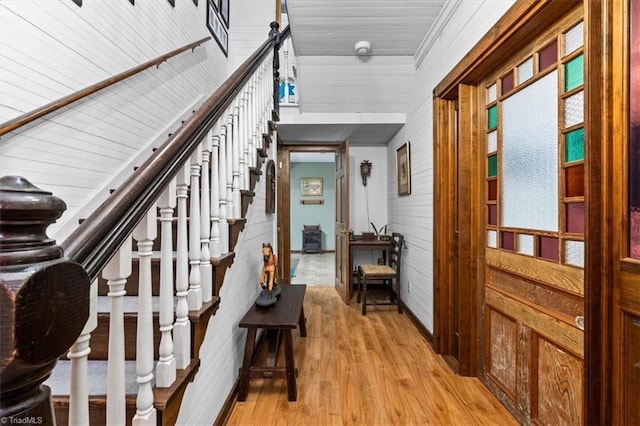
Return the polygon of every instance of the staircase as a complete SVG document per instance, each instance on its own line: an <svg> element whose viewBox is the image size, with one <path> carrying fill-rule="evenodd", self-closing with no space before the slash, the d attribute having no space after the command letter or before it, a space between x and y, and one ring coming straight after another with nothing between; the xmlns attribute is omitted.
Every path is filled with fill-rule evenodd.
<svg viewBox="0 0 640 426"><path fill-rule="evenodd" d="M276 132L277 106L273 98L274 57L267 54L279 45L280 35L273 25L270 37L220 88L109 197L62 245L66 257L82 266L91 284L89 294L89 318L69 352L59 355L57 364L46 384L51 387L55 419L58 425L74 424L175 424L186 388L198 373L200 352L210 318L218 308L226 271L231 267L236 256L234 249L246 222L247 212Z"/></svg>

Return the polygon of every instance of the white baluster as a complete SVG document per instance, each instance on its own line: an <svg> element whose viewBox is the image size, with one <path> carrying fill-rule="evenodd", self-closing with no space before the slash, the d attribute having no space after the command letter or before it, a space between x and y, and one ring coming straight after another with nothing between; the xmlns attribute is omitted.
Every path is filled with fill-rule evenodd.
<svg viewBox="0 0 640 426"><path fill-rule="evenodd" d="M175 178L164 190L157 203L160 210L161 224L161 259L160 282L160 300L159 329L161 333L161 339L159 349L159 358L156 369L156 387L161 388L169 388L176 378L176 366L172 334L174 318L173 303L173 252L172 231L173 213L176 203L176 183Z"/></svg>
<svg viewBox="0 0 640 426"><path fill-rule="evenodd" d="M176 368L183 369L190 363L190 353L191 325L188 319L188 314L189 308L188 301L189 281L189 257L187 218L187 209L188 187L190 180L190 166L188 162L180 170L176 178L176 190L178 207L176 273L176 320L173 327L174 345L174 354L176 361Z"/></svg>
<svg viewBox="0 0 640 426"><path fill-rule="evenodd" d="M212 142L211 163L211 198L210 202L211 226L210 236L211 256L218 259L221 255L220 226L220 201L219 154L220 138L218 126L215 127L211 137Z"/></svg>
<svg viewBox="0 0 640 426"><path fill-rule="evenodd" d="M229 252L229 231L227 219L227 174L226 170L227 158L226 148L227 140L226 132L227 127L224 115L221 119L220 132L220 138L218 162L219 190L219 217L220 245L221 253L225 254Z"/></svg>
<svg viewBox="0 0 640 426"><path fill-rule="evenodd" d="M239 137L240 135L239 112L240 108L237 106L233 108L233 113L232 117L233 121L232 155L233 159L232 182L233 200L233 215L232 217L236 219L241 217L241 204L240 181L240 141Z"/></svg>
<svg viewBox="0 0 640 426"><path fill-rule="evenodd" d="M232 107L228 113L226 140L226 199L227 219L235 219L234 212L233 185L233 135L238 130L233 127L233 120ZM229 242L229 250L233 249Z"/></svg>
<svg viewBox="0 0 640 426"><path fill-rule="evenodd" d="M200 200L200 170L202 162L202 154L200 150L196 150L191 157L190 162L191 180L190 203L189 236L189 243L190 283L188 299L190 309L197 310L201 307L202 303L201 285L202 281L200 263L200 256L201 246L200 241L201 237L200 226L200 215L201 211Z"/></svg>
<svg viewBox="0 0 640 426"><path fill-rule="evenodd" d="M264 148L264 143L262 135L263 122L264 118L262 111L263 111L264 97L265 92L264 88L265 70L264 63L260 70L259 78L258 95L258 101L256 106L257 120L256 135L258 143L258 148L260 149Z"/></svg>
<svg viewBox="0 0 640 426"><path fill-rule="evenodd" d="M201 294L200 305L198 309L202 306L202 302L207 302L211 300L212 296L212 273L211 262L210 245L211 217L210 211L211 203L210 198L211 194L210 187L210 167L211 145L211 136L213 131L212 129L202 143L202 169L201 174L202 188L201 192L200 239L201 246L200 257L201 283Z"/></svg>
<svg viewBox="0 0 640 426"><path fill-rule="evenodd" d="M249 83L247 113L247 129L248 151L248 166L252 168L256 167L256 154L254 142L254 124L255 120L254 109L254 100L255 80L256 76L254 72L251 78Z"/></svg>
<svg viewBox="0 0 640 426"><path fill-rule="evenodd" d="M91 351L90 344L90 334L97 326L97 319L98 315L97 311L98 287L97 280L93 281L90 288L89 317L80 335L74 344L70 349L67 356L70 360L69 419L69 424L74 425L80 425L89 424L89 403L88 380L88 357Z"/></svg>
<svg viewBox="0 0 640 426"><path fill-rule="evenodd" d="M102 272L103 278L107 280L109 289L108 296L110 300L109 339L107 369L107 396L106 423L110 425L121 425L126 423L126 401L125 384L126 378L125 374L124 317L123 299L126 293L125 286L127 279L131 274L132 248L131 240L127 239L114 255Z"/></svg>
<svg viewBox="0 0 640 426"><path fill-rule="evenodd" d="M139 262L138 306L136 348L136 369L138 388L136 403L137 410L132 422L133 425L155 425L157 421L157 413L153 403L154 399L152 387L154 360L153 322L151 257L153 253L153 243L157 235L157 209L155 204L134 230L133 237L137 241Z"/></svg>
<svg viewBox="0 0 640 426"><path fill-rule="evenodd" d="M247 166L246 161L247 152L246 151L246 121L245 117L246 113L246 97L243 89L239 103L238 114L239 138L238 136L239 152L239 190L246 190L248 187L246 180L247 176L246 169Z"/></svg>

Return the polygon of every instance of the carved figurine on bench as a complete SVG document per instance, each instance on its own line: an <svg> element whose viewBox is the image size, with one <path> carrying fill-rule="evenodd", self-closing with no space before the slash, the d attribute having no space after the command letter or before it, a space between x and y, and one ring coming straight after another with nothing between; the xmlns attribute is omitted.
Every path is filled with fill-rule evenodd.
<svg viewBox="0 0 640 426"><path fill-rule="evenodd" d="M256 303L259 306L269 306L274 305L277 301L277 297L280 296L281 290L277 282L276 272L277 258L273 251L272 246L268 243L263 243L262 247L263 261L262 271L260 276L259 283L262 289Z"/></svg>

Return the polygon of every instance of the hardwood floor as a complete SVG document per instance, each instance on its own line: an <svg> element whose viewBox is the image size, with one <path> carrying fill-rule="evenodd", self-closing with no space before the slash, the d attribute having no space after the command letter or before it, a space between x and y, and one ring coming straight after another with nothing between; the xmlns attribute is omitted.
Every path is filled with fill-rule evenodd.
<svg viewBox="0 0 640 426"><path fill-rule="evenodd" d="M334 288L325 287L307 287L304 308L307 319L307 338L300 338L298 332L294 332L295 359L298 370L298 401L287 402L286 380L282 379L252 379L247 400L236 403L228 421L228 425L423 425L515 425L519 424L476 378L459 377L453 374L442 358L434 354L430 346L406 316L398 314L395 306L371 307L364 318L354 297L350 306L344 305ZM278 365L285 365L282 358Z"/></svg>

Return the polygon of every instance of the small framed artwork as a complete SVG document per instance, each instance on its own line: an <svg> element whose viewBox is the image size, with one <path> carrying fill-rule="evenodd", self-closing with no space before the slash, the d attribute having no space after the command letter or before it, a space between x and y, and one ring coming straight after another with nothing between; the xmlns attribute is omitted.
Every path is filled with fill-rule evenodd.
<svg viewBox="0 0 640 426"><path fill-rule="evenodd" d="M301 196L323 196L323 177L305 177L301 179Z"/></svg>
<svg viewBox="0 0 640 426"><path fill-rule="evenodd" d="M219 8L220 14L227 28L229 28L229 4L230 0L219 0Z"/></svg>
<svg viewBox="0 0 640 426"><path fill-rule="evenodd" d="M227 29L223 23L218 13L215 5L213 0L207 0L207 27L214 37L217 43L220 47L225 56L228 56L228 34Z"/></svg>
<svg viewBox="0 0 640 426"><path fill-rule="evenodd" d="M410 152L410 143L407 142L397 149L397 171L398 191L398 195L407 195L411 193L411 175Z"/></svg>

